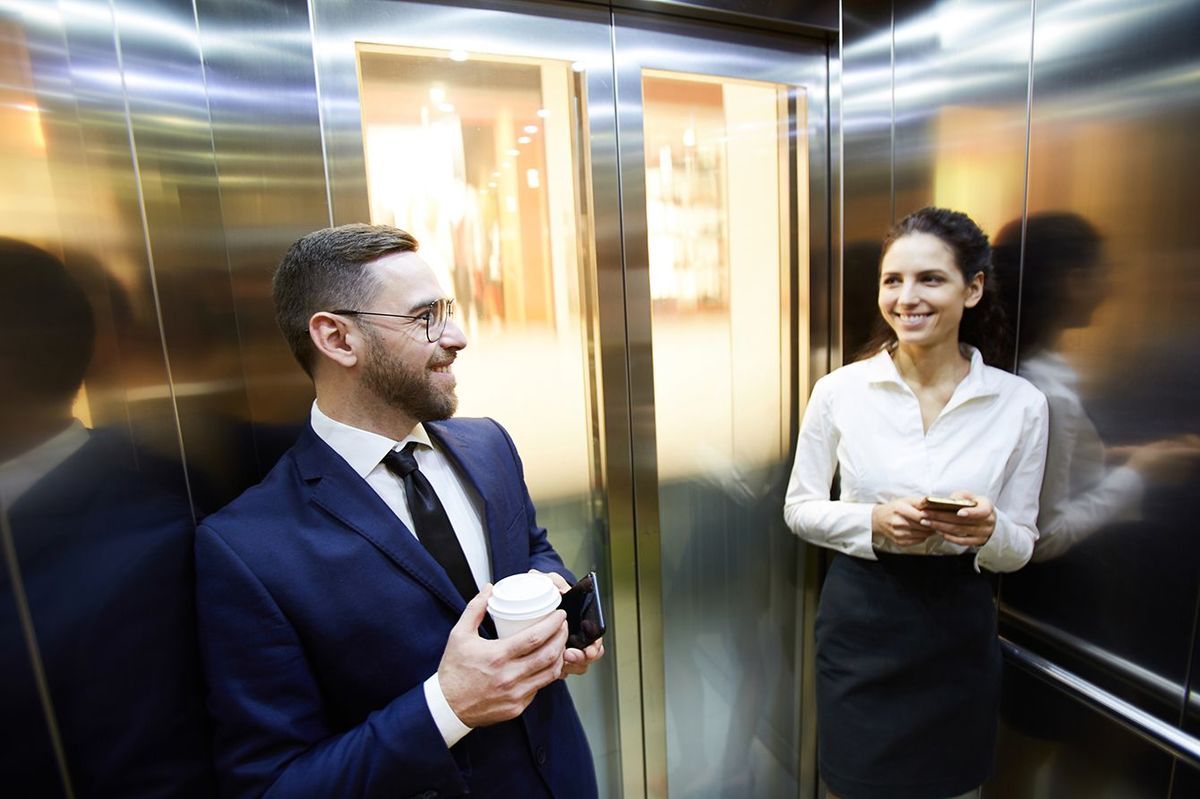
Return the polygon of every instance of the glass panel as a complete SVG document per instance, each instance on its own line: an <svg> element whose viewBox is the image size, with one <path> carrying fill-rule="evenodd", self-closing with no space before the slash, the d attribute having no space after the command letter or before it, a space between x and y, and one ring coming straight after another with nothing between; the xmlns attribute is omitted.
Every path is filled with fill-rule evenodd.
<svg viewBox="0 0 1200 799"><path fill-rule="evenodd" d="M794 795L799 751L796 646L798 545L782 526L781 511L789 438L793 357L800 357L799 374L807 375L807 318L793 319L792 268L800 270L799 286L807 286L807 209L802 206L807 180L803 144L791 145L789 129L803 130L804 93L787 85L646 70L642 73L646 190L661 537L669 786L672 797ZM793 354L792 331L801 337Z"/></svg>
<svg viewBox="0 0 1200 799"><path fill-rule="evenodd" d="M495 417L510 431L523 457L527 482L540 519L569 567L578 574L596 569L604 585L612 586L602 529L603 505L597 361L593 361L594 273L591 230L582 215L587 178L582 74L566 61L358 44L360 95L371 221L396 225L417 237L421 253L456 299L456 317L471 343L456 363L460 415ZM606 657L583 678L572 678L569 684L593 749L602 796L619 794L620 776L617 749L614 657Z"/></svg>

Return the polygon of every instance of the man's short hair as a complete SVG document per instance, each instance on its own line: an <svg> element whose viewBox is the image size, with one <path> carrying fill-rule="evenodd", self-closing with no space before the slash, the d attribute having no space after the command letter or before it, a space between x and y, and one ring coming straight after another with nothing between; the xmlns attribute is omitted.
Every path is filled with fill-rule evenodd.
<svg viewBox="0 0 1200 799"><path fill-rule="evenodd" d="M315 312L342 309L360 310L374 298L378 280L365 266L388 254L417 251L418 243L412 235L393 226L357 223L319 230L303 236L291 246L276 269L273 280L273 293L277 322L298 362L311 378L313 371L315 353L308 329L309 320Z"/></svg>
<svg viewBox="0 0 1200 799"><path fill-rule="evenodd" d="M55 401L72 399L82 384L93 353L95 334L94 314L86 295L58 257L27 242L10 238L0 238L0 313L12 332L0 342L0 382L6 390L20 388Z"/></svg>

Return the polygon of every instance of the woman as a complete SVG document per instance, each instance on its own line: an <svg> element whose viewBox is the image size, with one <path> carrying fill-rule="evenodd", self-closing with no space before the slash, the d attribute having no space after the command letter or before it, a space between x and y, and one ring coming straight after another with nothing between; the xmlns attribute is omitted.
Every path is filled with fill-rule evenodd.
<svg viewBox="0 0 1200 799"><path fill-rule="evenodd" d="M945 799L974 790L989 776L993 761L1001 664L991 586L981 571L1010 572L1027 563L1035 545L1039 490L1046 456L1047 408L1045 399L1029 382L988 365L1005 356L1005 329L994 282L987 236L965 214L927 207L903 219L883 241L878 298L882 325L865 358L823 377L814 388L802 424L784 511L789 528L809 542L837 550L825 581L816 623L817 696L821 773L832 792L842 799ZM955 511L930 508L925 497L953 497L974 505ZM840 498L830 499L835 470L840 474Z"/></svg>

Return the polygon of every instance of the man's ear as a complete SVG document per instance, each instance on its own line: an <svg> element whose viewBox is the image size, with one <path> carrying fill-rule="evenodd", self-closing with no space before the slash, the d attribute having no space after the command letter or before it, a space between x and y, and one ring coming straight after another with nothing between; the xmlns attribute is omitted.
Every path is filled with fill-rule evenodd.
<svg viewBox="0 0 1200 799"><path fill-rule="evenodd" d="M362 352L364 344L362 334L344 317L323 311L315 313L310 319L308 326L309 335L318 356L327 358L337 365L346 368L350 368L356 365Z"/></svg>
<svg viewBox="0 0 1200 799"><path fill-rule="evenodd" d="M985 273L982 271L978 271L967 284L964 304L966 308L973 308L979 303L983 296L985 280Z"/></svg>

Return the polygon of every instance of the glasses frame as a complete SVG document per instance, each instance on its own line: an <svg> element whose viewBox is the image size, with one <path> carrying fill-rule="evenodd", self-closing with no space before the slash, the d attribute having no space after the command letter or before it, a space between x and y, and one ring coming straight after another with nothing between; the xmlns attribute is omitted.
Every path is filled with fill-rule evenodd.
<svg viewBox="0 0 1200 799"><path fill-rule="evenodd" d="M375 316L425 321L426 337L429 343L436 343L442 336L446 326L454 314L454 299L441 298L430 303L426 312L419 315L408 315L357 310L343 309L332 311L333 314L349 316ZM436 307L440 304L445 304L446 310L440 327L435 336L432 328Z"/></svg>

